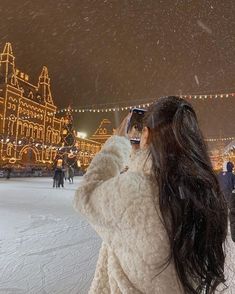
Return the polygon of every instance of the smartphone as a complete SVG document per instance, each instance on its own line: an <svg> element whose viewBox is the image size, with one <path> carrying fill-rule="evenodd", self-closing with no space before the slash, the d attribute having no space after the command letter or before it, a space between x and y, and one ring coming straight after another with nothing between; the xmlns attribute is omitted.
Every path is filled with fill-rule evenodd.
<svg viewBox="0 0 235 294"><path fill-rule="evenodd" d="M144 115L146 111L145 109L133 108L131 111L131 117L130 117L127 129L127 133L131 134L130 135L130 142L133 144L139 144L140 142L141 133L143 128L143 121Z"/></svg>

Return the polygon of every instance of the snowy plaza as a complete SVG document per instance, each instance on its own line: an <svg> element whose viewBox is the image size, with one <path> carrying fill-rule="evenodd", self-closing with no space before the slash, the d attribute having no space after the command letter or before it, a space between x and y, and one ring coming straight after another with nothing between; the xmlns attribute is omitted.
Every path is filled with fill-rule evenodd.
<svg viewBox="0 0 235 294"><path fill-rule="evenodd" d="M17 293L22 294L30 293L35 294L39 293L46 294L76 294L86 294L92 281L100 245L100 239L86 221L77 213L73 209L72 204L73 198L76 188L81 180L81 177L76 177L73 185L66 182L64 189L60 189L52 188L52 179L48 178L11 178L10 180L0 179L0 293L9 294Z"/></svg>

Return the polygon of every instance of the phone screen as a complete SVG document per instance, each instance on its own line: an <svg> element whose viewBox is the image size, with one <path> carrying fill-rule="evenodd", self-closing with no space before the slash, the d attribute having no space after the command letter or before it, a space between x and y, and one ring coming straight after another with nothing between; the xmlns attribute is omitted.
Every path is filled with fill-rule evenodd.
<svg viewBox="0 0 235 294"><path fill-rule="evenodd" d="M130 120L129 119L128 130L127 129L128 133L133 127L137 128L140 131L142 131L143 127L143 121L144 115L146 111L147 110L134 108L131 112L132 114Z"/></svg>
<svg viewBox="0 0 235 294"><path fill-rule="evenodd" d="M131 112L132 114L130 119L129 122L127 131L129 134L130 139L131 143L138 144L140 141L141 134L143 127L143 119L146 111L147 110L134 108Z"/></svg>

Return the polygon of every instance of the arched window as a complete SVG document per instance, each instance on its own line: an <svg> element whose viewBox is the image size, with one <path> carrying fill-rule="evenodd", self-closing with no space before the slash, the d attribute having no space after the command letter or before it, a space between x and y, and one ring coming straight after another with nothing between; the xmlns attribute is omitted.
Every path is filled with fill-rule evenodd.
<svg viewBox="0 0 235 294"><path fill-rule="evenodd" d="M57 134L58 133L54 132L52 134L52 143L57 143L57 140L56 142L57 138Z"/></svg>
<svg viewBox="0 0 235 294"><path fill-rule="evenodd" d="M47 147L45 155L47 161L48 160L50 159L50 149L48 148Z"/></svg>
<svg viewBox="0 0 235 294"><path fill-rule="evenodd" d="M34 136L33 131L33 125L29 125L29 136L32 137Z"/></svg>
<svg viewBox="0 0 235 294"><path fill-rule="evenodd" d="M61 137L59 132L57 132L56 135L56 142L58 145L61 141Z"/></svg>
<svg viewBox="0 0 235 294"><path fill-rule="evenodd" d="M25 137L29 135L28 132L29 134L28 124L26 123L24 123L23 128L23 134Z"/></svg>
<svg viewBox="0 0 235 294"><path fill-rule="evenodd" d="M13 135L14 129L14 121L10 120L8 122L8 133L9 135Z"/></svg>
<svg viewBox="0 0 235 294"><path fill-rule="evenodd" d="M34 126L34 138L36 139L37 138L38 140L39 136L39 131L37 126Z"/></svg>
<svg viewBox="0 0 235 294"><path fill-rule="evenodd" d="M0 115L0 133L2 133L3 129L3 117L4 116Z"/></svg>
<svg viewBox="0 0 235 294"><path fill-rule="evenodd" d="M51 141L51 136L52 130L51 132L51 127L49 127L47 128L46 141L49 142Z"/></svg>
<svg viewBox="0 0 235 294"><path fill-rule="evenodd" d="M28 98L33 99L34 97L33 92L31 90L28 95Z"/></svg>
<svg viewBox="0 0 235 294"><path fill-rule="evenodd" d="M7 151L6 149L7 155L8 156L12 156L12 150L13 144L12 143L8 143L7 146Z"/></svg>
<svg viewBox="0 0 235 294"><path fill-rule="evenodd" d="M43 139L43 128L41 127L39 127L39 138L42 139Z"/></svg>
<svg viewBox="0 0 235 294"><path fill-rule="evenodd" d="M17 128L18 135L21 136L23 134L23 130L22 123L21 121L18 121Z"/></svg>

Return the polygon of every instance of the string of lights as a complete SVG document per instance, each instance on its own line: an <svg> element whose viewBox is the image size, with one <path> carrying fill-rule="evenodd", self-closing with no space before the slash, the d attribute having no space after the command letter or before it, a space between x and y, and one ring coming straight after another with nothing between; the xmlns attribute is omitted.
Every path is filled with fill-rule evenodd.
<svg viewBox="0 0 235 294"><path fill-rule="evenodd" d="M98 112L105 113L119 111L124 111L129 110L136 107L141 108L146 108L150 106L156 99L152 99L147 103L142 103L122 106L118 106L117 107L118 103L123 104L124 102L114 102L106 104L91 105L85 108L81 107L82 108L71 108L71 107L58 110L55 112L51 112L50 115L52 116L56 114L61 114L66 113L69 111L73 113L83 113L87 112L92 113L100 113ZM235 97L235 93L224 93L220 94L186 95L180 95L180 97L185 99L192 100L196 99L197 100L201 100L226 99L230 98ZM205 141L210 142L232 141L235 140L235 137L224 137L222 138L206 138ZM24 120L28 120L34 118L38 118L38 115L32 115L28 116L19 116L19 119ZM56 148L53 146L40 145L37 142L38 146L35 147L52 148ZM12 117L8 117L4 120L12 120ZM5 141L10 139L5 139L4 143L9 143ZM140 102L140 100L136 100L136 102ZM3 117L0 117L0 119L4 119ZM20 145L21 143L16 142ZM1 140L2 144L3 140Z"/></svg>
<svg viewBox="0 0 235 294"><path fill-rule="evenodd" d="M235 140L235 137L226 137L222 138L206 138L205 141L210 142L226 141L231 141Z"/></svg>
<svg viewBox="0 0 235 294"><path fill-rule="evenodd" d="M104 104L91 106L90 107L70 108L70 111L76 113L83 113L88 112L93 113L97 113L101 112L102 113L106 112L124 111L129 110L136 107L141 108L146 108L150 106L156 99L153 98L152 101L133 104L132 105L118 106L114 106L116 105L123 104L123 101L121 104L120 102L108 103L104 106ZM233 97L235 97L235 93L221 93L223 94L219 94L191 95L179 95L179 97L190 100L204 100L225 99ZM64 113L68 111L68 109L67 108L63 108L55 112L58 113Z"/></svg>
<svg viewBox="0 0 235 294"><path fill-rule="evenodd" d="M0 144L8 145L10 144L12 149L17 150L17 147L22 146L27 146L31 147L35 146L38 149L46 150L50 149L51 150L60 151L60 154L62 154L64 150L64 154L70 153L82 155L89 155L94 156L94 152L91 152L80 150L74 146L61 146L61 144L52 144L48 143L48 144L32 142L31 143L29 139L24 138L16 142L13 138L5 137L0 137Z"/></svg>
<svg viewBox="0 0 235 294"><path fill-rule="evenodd" d="M205 141L208 142L216 142L229 141L233 141L235 140L235 136L230 137L210 138L205 138ZM34 147L46 148L55 149L59 150L64 148L60 146L56 147L55 148L55 144L51 145L44 144L38 143L32 143L36 146ZM21 145L24 144L23 140L19 140L17 143L9 138L2 138L0 141L2 143L12 143L17 145Z"/></svg>
<svg viewBox="0 0 235 294"><path fill-rule="evenodd" d="M152 98L149 102L135 103L135 104L119 106L119 105L125 103L123 102L115 102L104 104L100 104L83 107L74 108L70 107L68 110L68 108L64 108L57 110L58 111L47 113L52 116L55 114L60 114L65 113L69 110L74 113L83 113L87 112L92 113L105 113L119 111L124 111L129 110L136 107L141 108L146 108L150 106L153 102L154 101L156 101L156 98ZM224 99L228 98L235 97L235 93L223 93L221 94L207 94L201 95L203 94L191 95L179 95L179 97L190 100L205 100ZM23 120L26 120L34 118L38 118L38 115L32 115L28 116L20 116L19 118ZM6 118L0 117L0 119L8 120L12 120L12 118Z"/></svg>

